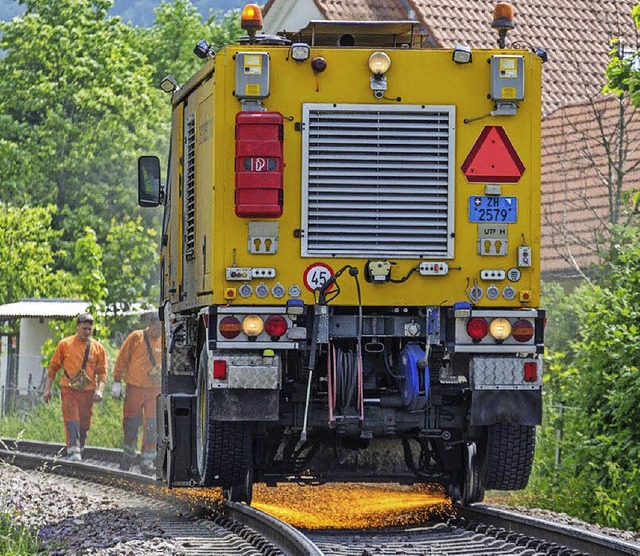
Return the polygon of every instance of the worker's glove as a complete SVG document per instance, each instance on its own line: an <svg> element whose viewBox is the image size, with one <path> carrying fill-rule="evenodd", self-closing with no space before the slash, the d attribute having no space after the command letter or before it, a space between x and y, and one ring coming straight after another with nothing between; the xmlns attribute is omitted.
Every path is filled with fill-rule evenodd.
<svg viewBox="0 0 640 556"><path fill-rule="evenodd" d="M114 382L112 386L111 392L111 396L116 399L119 399L122 395L122 386L120 382Z"/></svg>

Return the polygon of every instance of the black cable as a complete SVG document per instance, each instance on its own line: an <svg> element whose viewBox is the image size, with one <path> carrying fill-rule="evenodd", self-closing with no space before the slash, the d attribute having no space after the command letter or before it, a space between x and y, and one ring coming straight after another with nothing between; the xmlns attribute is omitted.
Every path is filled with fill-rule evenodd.
<svg viewBox="0 0 640 556"><path fill-rule="evenodd" d="M390 277L389 282L394 283L402 283L408 280L408 279L415 271L419 270L420 266L415 266L402 278L396 280L391 278Z"/></svg>
<svg viewBox="0 0 640 556"><path fill-rule="evenodd" d="M318 304L322 305L326 305L330 301L336 298L340 294L340 289L337 283L337 280L341 275L344 271L352 267L349 265L345 265L337 271L334 275L329 277L324 283L321 287L316 289L318 293ZM332 285L336 285L336 292L329 298L327 298L327 291Z"/></svg>

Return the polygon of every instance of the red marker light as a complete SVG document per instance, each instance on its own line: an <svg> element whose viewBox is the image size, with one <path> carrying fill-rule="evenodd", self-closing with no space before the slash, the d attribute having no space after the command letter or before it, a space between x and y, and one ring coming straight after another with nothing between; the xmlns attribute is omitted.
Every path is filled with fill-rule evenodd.
<svg viewBox="0 0 640 556"><path fill-rule="evenodd" d="M226 380L227 376L227 365L225 360L214 360L213 365L213 378L217 380Z"/></svg>
<svg viewBox="0 0 640 556"><path fill-rule="evenodd" d="M288 324L285 318L280 315L272 315L267 318L265 325L265 330L270 337L274 338L278 338L284 335L288 328Z"/></svg>
<svg viewBox="0 0 640 556"><path fill-rule="evenodd" d="M488 334L489 330L489 325L487 321L483 318L475 317L468 321L466 329L468 334L474 342L479 342Z"/></svg>
<svg viewBox="0 0 640 556"><path fill-rule="evenodd" d="M537 382L537 362L524 362L524 382Z"/></svg>

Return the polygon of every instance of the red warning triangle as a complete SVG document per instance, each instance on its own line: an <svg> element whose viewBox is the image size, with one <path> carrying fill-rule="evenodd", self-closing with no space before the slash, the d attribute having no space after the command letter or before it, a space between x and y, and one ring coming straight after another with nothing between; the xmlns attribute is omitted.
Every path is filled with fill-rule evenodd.
<svg viewBox="0 0 640 556"><path fill-rule="evenodd" d="M517 183L526 169L502 126L485 126L461 167L462 171L469 183Z"/></svg>

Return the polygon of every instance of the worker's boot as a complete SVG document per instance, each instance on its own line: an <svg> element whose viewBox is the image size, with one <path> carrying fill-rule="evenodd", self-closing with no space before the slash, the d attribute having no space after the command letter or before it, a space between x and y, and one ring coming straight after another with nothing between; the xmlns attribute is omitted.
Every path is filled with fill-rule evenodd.
<svg viewBox="0 0 640 556"><path fill-rule="evenodd" d="M67 447L67 453L69 462L70 461L74 461L78 462L82 460L80 449L78 446Z"/></svg>
<svg viewBox="0 0 640 556"><path fill-rule="evenodd" d="M138 431L142 423L142 419L140 418L125 417L123 421L124 445L123 456L120 465L120 469L128 471L135 462L138 442Z"/></svg>
<svg viewBox="0 0 640 556"><path fill-rule="evenodd" d="M155 475L155 451L142 451L140 458L140 470L142 474L149 475Z"/></svg>
<svg viewBox="0 0 640 556"><path fill-rule="evenodd" d="M67 456L70 461L81 461L80 440L80 426L78 421L66 421L65 423L67 431L68 444L67 449Z"/></svg>
<svg viewBox="0 0 640 556"><path fill-rule="evenodd" d="M130 444L132 443L126 443L124 446L123 453L120 464L120 469L125 471L129 471L131 467L135 462L137 453L136 452L136 443Z"/></svg>
<svg viewBox="0 0 640 556"><path fill-rule="evenodd" d="M84 450L88 431L89 430L82 427L80 427L79 434L80 451L81 455L84 455Z"/></svg>

